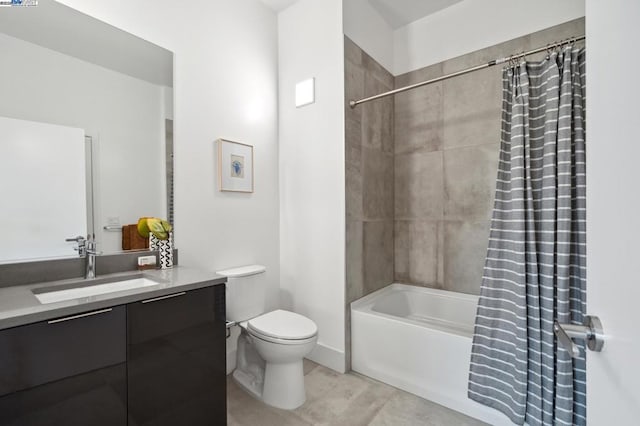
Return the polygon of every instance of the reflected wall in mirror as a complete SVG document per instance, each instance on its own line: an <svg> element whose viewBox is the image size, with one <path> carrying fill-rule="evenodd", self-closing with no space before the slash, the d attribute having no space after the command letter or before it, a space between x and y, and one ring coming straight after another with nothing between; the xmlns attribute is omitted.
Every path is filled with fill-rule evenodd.
<svg viewBox="0 0 640 426"><path fill-rule="evenodd" d="M14 224L11 231L16 237L29 235L33 250L8 242L0 253L0 263L20 260L78 256L73 250L74 243L64 243L65 238L95 233L99 252L112 253L122 251L121 225L136 223L140 216L154 216L172 219L173 95L173 54L169 51L51 0L41 0L36 8L0 8L0 56L4 65L0 68L0 117L22 120L41 130L37 135L10 135L0 126L0 151L7 161L45 160L51 192L44 198L12 199L3 221ZM72 128L89 136L86 153L88 180L66 185L61 183L68 174L71 160L78 162L77 153L61 158L46 154L53 149L55 131L47 129ZM19 191L27 172L38 165L25 163L23 167L14 167L11 179L3 178L1 195ZM8 159L18 152L15 142L27 138L36 155ZM19 224L20 217L46 217L47 229ZM65 204L69 198L83 197L85 184L88 189L86 199L87 209ZM71 228L58 226L69 222L71 215L78 224L78 231L71 232ZM2 202L6 207L8 199L3 196Z"/></svg>

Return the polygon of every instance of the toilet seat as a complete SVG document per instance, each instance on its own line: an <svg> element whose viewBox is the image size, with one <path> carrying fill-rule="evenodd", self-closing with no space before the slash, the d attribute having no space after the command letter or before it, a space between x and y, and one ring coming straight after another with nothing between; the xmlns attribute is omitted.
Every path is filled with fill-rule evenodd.
<svg viewBox="0 0 640 426"><path fill-rule="evenodd" d="M306 339L281 339L275 338L268 336L262 335L253 331L248 330L249 335L250 335L254 338L262 340L266 342L272 343L280 345L288 345L292 346L299 345L303 345L311 342L317 339L316 335Z"/></svg>
<svg viewBox="0 0 640 426"><path fill-rule="evenodd" d="M274 343L283 344L305 344L316 338L318 329L315 323L311 320L301 315L289 311L281 310L276 310L251 319L247 322L246 329L252 335L262 340Z"/></svg>

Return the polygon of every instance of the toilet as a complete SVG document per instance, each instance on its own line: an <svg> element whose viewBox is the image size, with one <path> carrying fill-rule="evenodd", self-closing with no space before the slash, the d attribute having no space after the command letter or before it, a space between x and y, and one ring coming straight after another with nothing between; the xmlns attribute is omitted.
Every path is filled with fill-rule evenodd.
<svg viewBox="0 0 640 426"><path fill-rule="evenodd" d="M250 265L216 272L227 277L226 306L227 321L231 321L239 325L241 329L237 344L236 367L233 373L234 380L245 390L265 403L278 408L291 410L301 406L306 400L304 383L303 360L316 346L318 331L316 323L302 315L281 309L266 312L266 268L261 265Z"/></svg>

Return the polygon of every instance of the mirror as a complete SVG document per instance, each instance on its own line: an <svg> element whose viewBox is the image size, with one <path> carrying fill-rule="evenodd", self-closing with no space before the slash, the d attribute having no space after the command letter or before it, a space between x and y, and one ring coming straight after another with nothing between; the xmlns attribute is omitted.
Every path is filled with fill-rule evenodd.
<svg viewBox="0 0 640 426"><path fill-rule="evenodd" d="M77 256L73 250L75 243L63 240L80 235L95 234L99 251L106 254L122 251L122 225L135 224L140 216L157 216L172 221L173 177L173 53L52 0L40 0L37 7L0 7L0 55L3 59L0 69L0 125L1 187L0 231L3 235L0 263Z"/></svg>

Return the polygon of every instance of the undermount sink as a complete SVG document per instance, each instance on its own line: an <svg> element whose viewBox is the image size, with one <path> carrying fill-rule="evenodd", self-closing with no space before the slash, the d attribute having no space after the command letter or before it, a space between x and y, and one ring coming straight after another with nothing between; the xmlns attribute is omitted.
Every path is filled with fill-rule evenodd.
<svg viewBox="0 0 640 426"><path fill-rule="evenodd" d="M34 289L31 291L41 304L46 304L106 294L116 292L129 290L160 285L161 282L153 280L140 274L117 277L112 277L89 280L80 280L65 284L42 288Z"/></svg>

